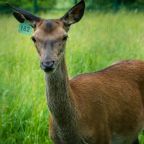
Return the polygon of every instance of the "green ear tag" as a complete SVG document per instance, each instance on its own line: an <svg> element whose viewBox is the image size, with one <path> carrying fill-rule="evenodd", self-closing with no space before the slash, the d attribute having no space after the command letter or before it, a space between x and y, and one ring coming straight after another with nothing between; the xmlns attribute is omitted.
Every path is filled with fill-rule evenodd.
<svg viewBox="0 0 144 144"><path fill-rule="evenodd" d="M32 28L29 23L25 21L24 23L20 23L18 31L23 34L27 34L28 35L32 33Z"/></svg>

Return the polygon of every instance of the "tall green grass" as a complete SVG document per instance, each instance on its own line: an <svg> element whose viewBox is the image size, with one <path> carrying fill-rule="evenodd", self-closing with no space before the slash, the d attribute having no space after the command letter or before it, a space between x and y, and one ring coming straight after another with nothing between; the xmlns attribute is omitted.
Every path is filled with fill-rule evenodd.
<svg viewBox="0 0 144 144"><path fill-rule="evenodd" d="M39 59L33 44L30 39L30 36L23 35L17 32L18 24L16 20L11 16L0 16L0 144L49 144L51 143L48 137L48 121L49 115L45 95L45 87L44 74L39 67ZM71 27L69 34L69 39L67 45L66 57L69 74L71 77L81 73L97 71L118 61L126 59L144 59L144 15L140 13L131 13L123 11L116 14L110 13L104 13L88 12L86 14L81 22ZM49 13L42 16L46 18L56 18L61 16L62 12L58 13ZM139 137L142 139L143 135Z"/></svg>

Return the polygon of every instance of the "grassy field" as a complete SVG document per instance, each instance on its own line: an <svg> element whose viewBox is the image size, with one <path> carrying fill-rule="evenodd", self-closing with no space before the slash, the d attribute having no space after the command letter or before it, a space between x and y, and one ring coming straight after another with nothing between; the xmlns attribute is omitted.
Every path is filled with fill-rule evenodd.
<svg viewBox="0 0 144 144"><path fill-rule="evenodd" d="M39 67L39 59L33 44L30 39L30 36L23 35L17 32L18 24L16 20L11 16L0 16L0 144L51 144L50 140L48 137L48 121L49 115L46 102L45 93L45 87L44 74ZM118 61L126 59L140 59L144 60L144 15L140 13L133 13L123 11L116 14L110 13L105 13L87 12L85 16L81 22L73 26L72 27L69 33L69 39L67 45L67 50L66 55L69 74L71 77L81 73L97 71ZM57 16L61 16L62 12L57 12L43 15L46 18L57 18ZM140 135L141 144L144 144L144 140L142 143L142 135Z"/></svg>

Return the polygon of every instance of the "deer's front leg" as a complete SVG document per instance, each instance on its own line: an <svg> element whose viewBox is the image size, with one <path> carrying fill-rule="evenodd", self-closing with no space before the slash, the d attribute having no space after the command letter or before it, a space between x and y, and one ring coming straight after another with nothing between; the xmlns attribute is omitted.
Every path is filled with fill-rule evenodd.
<svg viewBox="0 0 144 144"><path fill-rule="evenodd" d="M112 143L111 134L109 130L108 126L106 126L104 127L99 125L99 129L96 129L99 131L96 132L94 138L95 136L96 140L94 143L95 144L114 144Z"/></svg>

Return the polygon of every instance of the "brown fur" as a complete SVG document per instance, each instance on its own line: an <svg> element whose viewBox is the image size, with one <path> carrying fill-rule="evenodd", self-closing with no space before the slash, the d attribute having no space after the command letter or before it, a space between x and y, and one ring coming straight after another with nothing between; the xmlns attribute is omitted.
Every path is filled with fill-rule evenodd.
<svg viewBox="0 0 144 144"><path fill-rule="evenodd" d="M140 61L125 61L120 63L119 63L108 68L102 71L96 73L80 75L72 80L70 82L72 89L76 94L74 98L75 100L75 104L78 110L80 125L81 132L83 135L90 135L90 137L94 137L96 142L99 137L105 133L111 137L114 132L122 136L127 137L134 138L143 127L144 121L144 111L143 107L144 101L143 102L144 94L143 96L144 88L144 62ZM89 130L85 130L85 126L87 129ZM89 134L87 132L90 130Z"/></svg>
<svg viewBox="0 0 144 144"><path fill-rule="evenodd" d="M113 134L117 134L124 138L126 143L131 144L137 136L139 132L143 129L144 119L144 111L143 106L144 102L143 97L144 99L144 86L143 88L144 82L144 62L140 61L123 61L99 72L87 74L80 75L76 77L69 81L70 89L70 96L73 102L76 112L77 124L78 135L83 138L90 144L111 144ZM51 123L51 127L50 131L53 129L52 122Z"/></svg>

